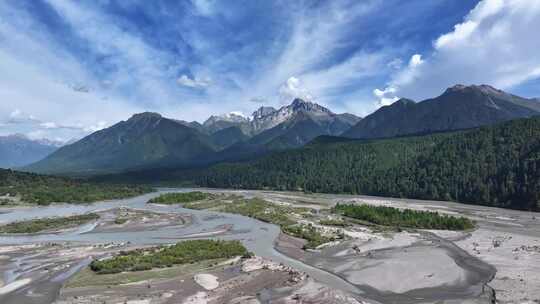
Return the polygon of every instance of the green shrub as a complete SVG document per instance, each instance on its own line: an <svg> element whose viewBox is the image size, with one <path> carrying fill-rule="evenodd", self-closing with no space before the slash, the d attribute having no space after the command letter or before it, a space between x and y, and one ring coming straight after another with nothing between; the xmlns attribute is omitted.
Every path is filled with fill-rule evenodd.
<svg viewBox="0 0 540 304"><path fill-rule="evenodd" d="M211 197L211 194L198 191L192 191L194 192L176 193L170 193L162 194L159 196L148 201L148 203L163 204L176 204L187 203L191 202L200 201Z"/></svg>
<svg viewBox="0 0 540 304"><path fill-rule="evenodd" d="M380 225L389 226L428 229L461 230L471 229L475 226L472 221L464 217L457 217L446 215L441 215L437 212L421 211L406 209L401 210L393 207L351 204L338 204L334 207L333 211L342 215Z"/></svg>
<svg viewBox="0 0 540 304"><path fill-rule="evenodd" d="M64 217L47 218L15 222L0 226L0 233L34 233L47 230L64 228L76 226L98 219L99 215L92 213L87 214Z"/></svg>
<svg viewBox="0 0 540 304"><path fill-rule="evenodd" d="M91 270L99 274L104 274L117 273L127 271L137 271L148 270L154 268L170 267L174 265L194 263L202 261L223 258L230 258L238 256L246 256L249 254L246 248L238 241L204 240L187 240L171 246L162 246L144 249L138 249L121 253L117 256L109 259L99 260L94 260L90 265Z"/></svg>

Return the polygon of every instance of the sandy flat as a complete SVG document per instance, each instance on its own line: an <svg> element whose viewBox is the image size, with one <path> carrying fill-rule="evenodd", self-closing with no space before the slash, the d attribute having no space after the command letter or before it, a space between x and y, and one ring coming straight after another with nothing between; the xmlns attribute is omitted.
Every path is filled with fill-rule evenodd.
<svg viewBox="0 0 540 304"><path fill-rule="evenodd" d="M494 278L489 284L496 290L498 303L533 303L532 300L540 300L540 237L533 237L507 232L499 232L488 229L478 229L472 233L470 238L456 242L456 244L471 254L476 256L496 267L497 272ZM498 243L496 248L494 243Z"/></svg>
<svg viewBox="0 0 540 304"><path fill-rule="evenodd" d="M258 256L256 256L251 258L244 261L243 260L242 267L242 271L245 272L251 272L257 270L264 269L284 271L287 268L283 265L270 261Z"/></svg>
<svg viewBox="0 0 540 304"><path fill-rule="evenodd" d="M382 259L377 258L368 260L361 263L350 263L345 269L340 269L351 283L361 285L368 285L378 290L396 293L404 293L415 289L435 287L443 285L447 285L458 283L465 278L465 271L455 263L453 259L447 255L446 250L431 247L425 248L407 248L407 250L399 251L384 255Z"/></svg>
<svg viewBox="0 0 540 304"><path fill-rule="evenodd" d="M0 295L6 294L11 292L24 286L28 284L32 281L30 278L26 278L26 279L17 280L0 288Z"/></svg>
<svg viewBox="0 0 540 304"><path fill-rule="evenodd" d="M208 302L208 296L206 292L197 292L197 293L185 299L182 303L183 304L207 304Z"/></svg>
<svg viewBox="0 0 540 304"><path fill-rule="evenodd" d="M219 285L218 278L212 274L208 274L202 273L203 274L198 274L194 276L194 278L195 282L199 284L202 287L207 290L213 290L220 286Z"/></svg>
<svg viewBox="0 0 540 304"><path fill-rule="evenodd" d="M358 232L362 237L357 239L359 240L355 243L357 252L364 253L369 251L378 250L399 247L404 247L409 246L420 240L419 234L412 233L406 232L397 233L390 236L384 236L380 234L368 233L364 233ZM342 256L353 253L355 251L349 248L336 254L335 256Z"/></svg>

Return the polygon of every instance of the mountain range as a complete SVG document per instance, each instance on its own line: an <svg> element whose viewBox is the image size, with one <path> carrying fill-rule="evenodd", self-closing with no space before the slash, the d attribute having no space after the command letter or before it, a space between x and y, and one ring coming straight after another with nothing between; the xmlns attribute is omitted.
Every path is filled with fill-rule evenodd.
<svg viewBox="0 0 540 304"><path fill-rule="evenodd" d="M457 85L447 89L441 96L422 101L417 103L409 99L403 98L388 106L383 107L365 118L348 130L341 136L353 138L383 138L416 134L426 134L436 132L456 130L472 128L509 120L534 116L540 114L540 102L536 99L528 99L513 95L487 85L471 86Z"/></svg>
<svg viewBox="0 0 540 304"><path fill-rule="evenodd" d="M384 138L473 128L519 118L526 118L540 114L540 101L519 97L486 85L472 86L455 85L437 97L418 102L403 98L388 106L383 107L362 119L349 113L337 114L318 104L296 98L290 104L277 109L270 107L260 107L249 117L234 113L212 116L202 123L184 121L166 118L156 113L141 113L107 128L92 134L75 143L61 148L44 159L26 167L26 170L44 173L96 174L143 170L155 168L175 168L198 167L220 162L252 159L269 153L301 147L320 136L340 136L355 139Z"/></svg>
<svg viewBox="0 0 540 304"><path fill-rule="evenodd" d="M42 159L56 150L62 145L62 143L49 140L32 140L21 134L13 134L15 135L0 136L0 168L13 168L27 165Z"/></svg>
<svg viewBox="0 0 540 304"><path fill-rule="evenodd" d="M336 114L317 104L296 98L292 103L277 110L269 107L263 107L254 112L252 117L248 118L233 113L219 116L212 116L202 124L171 119L163 117L159 114L147 112L134 115L126 121L122 121L110 127L94 133L73 144L63 147L44 159L26 167L26 170L45 173L95 174L152 168L169 167L187 167L207 164L219 161L251 156L282 149L298 147L321 135L339 135L360 119L351 114Z"/></svg>

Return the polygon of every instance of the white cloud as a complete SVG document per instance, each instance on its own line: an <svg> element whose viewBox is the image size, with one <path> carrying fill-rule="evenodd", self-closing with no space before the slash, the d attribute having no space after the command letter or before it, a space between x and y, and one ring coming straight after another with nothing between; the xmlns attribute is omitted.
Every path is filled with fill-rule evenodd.
<svg viewBox="0 0 540 304"><path fill-rule="evenodd" d="M39 122L34 115L30 114L24 112L19 109L15 109L9 114L9 118L7 121L8 124L15 124L34 123Z"/></svg>
<svg viewBox="0 0 540 304"><path fill-rule="evenodd" d="M6 126L4 132L14 133L18 132L27 133L31 130L38 131L52 138L59 136L66 138L80 137L103 126L100 121L118 121L136 113L147 109L137 106L137 101L142 99L150 101L173 100L157 82L155 78L164 73L158 67L159 53L147 48L141 41L120 30L108 20L95 15L90 10L79 7L77 3L53 0L49 3L70 26L84 38L88 40L86 47L95 48L95 52L113 60L120 69L105 80L94 76L85 64L65 50L65 46L56 44L55 39L47 34L47 31L36 31L35 17L23 10L13 8L8 2L0 2L0 14L2 18L0 25L0 70L11 73L0 73L0 100L5 101L0 103L0 121ZM116 89L127 86L127 82L136 82L138 86L133 86L129 97ZM178 89L175 83L171 79L171 88Z"/></svg>
<svg viewBox="0 0 540 304"><path fill-rule="evenodd" d="M26 136L30 139L34 140L46 138L47 133L45 131L41 130L35 130L27 133Z"/></svg>
<svg viewBox="0 0 540 304"><path fill-rule="evenodd" d="M287 79L287 81L280 87L279 92L283 102L288 103L295 98L299 98L308 101L312 101L313 97L305 87L304 88L299 78L292 76Z"/></svg>
<svg viewBox="0 0 540 304"><path fill-rule="evenodd" d="M374 89L373 93L374 95L378 100L379 107L380 106L384 106L389 105L398 100L399 99L395 96L396 90L396 88L392 87L388 87L383 90L378 89Z"/></svg>
<svg viewBox="0 0 540 304"><path fill-rule="evenodd" d="M41 127L47 129L57 129L58 127L58 125L54 122L44 122L40 124Z"/></svg>
<svg viewBox="0 0 540 304"><path fill-rule="evenodd" d="M95 132L103 129L107 127L108 127L108 123L105 121L98 121L96 124L85 127L84 128L83 130L86 132Z"/></svg>
<svg viewBox="0 0 540 304"><path fill-rule="evenodd" d="M476 29L478 25L475 21L469 20L463 23L455 25L454 31L443 35L438 38L435 43L435 47L438 49L448 47L448 48L455 47L459 47L462 43L467 42L471 34L473 34Z"/></svg>
<svg viewBox="0 0 540 304"><path fill-rule="evenodd" d="M409 63L409 67L411 68L415 68L420 65L424 62L422 58L422 55L418 54L413 54L415 55L411 56Z"/></svg>
<svg viewBox="0 0 540 304"><path fill-rule="evenodd" d="M508 89L525 82L540 77L540 41L533 29L540 29L540 1L518 0L482 0L474 9L470 11L461 23L455 25L453 31L441 35L433 42L433 52L425 58L413 55L408 65L393 76L389 86L396 88L397 96L413 98L418 100L438 95L446 88L458 83L469 84L490 84L502 89Z"/></svg>
<svg viewBox="0 0 540 304"><path fill-rule="evenodd" d="M23 113L19 110L21 109L16 109L12 111L9 116L11 118L16 118L21 117L19 116Z"/></svg>
<svg viewBox="0 0 540 304"><path fill-rule="evenodd" d="M196 78L198 77L193 78L193 79L188 76L184 74L180 76L177 80L178 84L188 87L193 88L204 88L208 87L211 83L211 79L206 77L204 78Z"/></svg>
<svg viewBox="0 0 540 304"><path fill-rule="evenodd" d="M285 44L275 46L280 49L277 58L273 58L267 62L259 62L262 76L254 81L247 81L242 88L245 96L274 96L277 89L283 97L282 91L292 91L282 82L287 82L291 76L302 80L303 85L309 88L311 98L316 95L318 103L331 102L335 93L345 86L360 82L362 78L377 73L382 73L385 67L381 59L384 55L384 50L380 50L375 53L370 53L360 50L351 57L342 62L338 62L322 68L318 66L331 58L335 51L347 46L351 27L355 26L355 20L373 11L381 3L377 1L367 1L347 2L329 1L320 10L315 12L301 8L295 7L293 2L289 19L295 21L291 24L292 32ZM290 94L291 97L299 94ZM383 67L378 66L382 63Z"/></svg>

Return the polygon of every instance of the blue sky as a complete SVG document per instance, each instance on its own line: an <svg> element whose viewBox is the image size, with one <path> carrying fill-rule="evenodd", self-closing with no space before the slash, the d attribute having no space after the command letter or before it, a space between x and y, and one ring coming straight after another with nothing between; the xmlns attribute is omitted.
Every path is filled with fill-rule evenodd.
<svg viewBox="0 0 540 304"><path fill-rule="evenodd" d="M67 139L81 136L128 118L136 112L153 111L178 119L203 121L209 115L237 111L249 114L261 105L280 106L291 102L294 97L304 97L329 107L336 112L349 112L364 116L400 97L420 100L440 94L447 87L457 83L472 84L486 83L528 97L540 96L540 39L534 31L540 27L540 0L502 0L462 1L448 0L284 1L222 1L200 0L171 1L117 0L76 1L58 0L8 0L0 3L0 134L20 132L35 138Z"/></svg>

